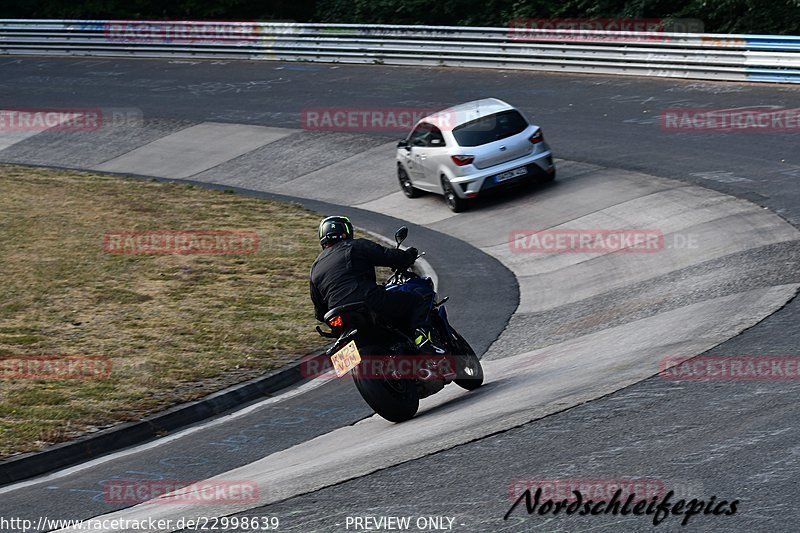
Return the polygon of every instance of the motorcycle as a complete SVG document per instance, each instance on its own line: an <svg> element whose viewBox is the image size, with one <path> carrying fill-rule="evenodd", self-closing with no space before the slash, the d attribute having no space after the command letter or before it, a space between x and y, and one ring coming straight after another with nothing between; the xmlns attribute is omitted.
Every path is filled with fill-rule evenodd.
<svg viewBox="0 0 800 533"><path fill-rule="evenodd" d="M409 267L395 270L384 284L385 290L414 292L424 297L430 306L428 315L432 342L443 349L444 353L434 355L421 353L412 338L399 328L384 321L367 308L363 301L332 308L323 318L330 329L330 333L317 326L317 332L323 337L337 339L324 353L339 378L350 373L359 392L366 402L378 415L392 422L401 422L413 418L419 408L419 400L437 393L451 382L467 390L474 390L483 384L483 370L479 359L469 344L449 322L445 305L449 296L437 302L432 278L419 276ZM398 249L408 234L408 228L403 226L394 234Z"/></svg>

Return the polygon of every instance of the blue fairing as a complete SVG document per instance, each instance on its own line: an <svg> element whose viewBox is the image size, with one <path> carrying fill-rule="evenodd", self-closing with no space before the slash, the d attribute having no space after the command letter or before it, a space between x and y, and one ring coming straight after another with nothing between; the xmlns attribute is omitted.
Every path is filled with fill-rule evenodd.
<svg viewBox="0 0 800 533"><path fill-rule="evenodd" d="M433 283L431 279L427 277L423 278L413 278L401 284L390 284L386 286L386 291L393 291L412 292L424 297L430 298L436 294L433 288Z"/></svg>
<svg viewBox="0 0 800 533"><path fill-rule="evenodd" d="M390 284L386 286L386 291L399 291L413 293L418 295L423 298L428 302L429 308L432 308L436 294L433 287L433 283L431 279L427 277L422 278L413 278L401 284Z"/></svg>
<svg viewBox="0 0 800 533"><path fill-rule="evenodd" d="M386 291L398 291L414 293L419 295L428 300L430 308L434 303L436 294L434 289L432 280L427 277L422 278L413 278L401 284L390 284L386 286ZM439 306L438 313L447 329L447 333L451 335L450 327L445 306Z"/></svg>
<svg viewBox="0 0 800 533"><path fill-rule="evenodd" d="M438 310L438 312L447 330L447 334L451 336L452 336L451 326L450 326L446 310L444 305L441 305Z"/></svg>

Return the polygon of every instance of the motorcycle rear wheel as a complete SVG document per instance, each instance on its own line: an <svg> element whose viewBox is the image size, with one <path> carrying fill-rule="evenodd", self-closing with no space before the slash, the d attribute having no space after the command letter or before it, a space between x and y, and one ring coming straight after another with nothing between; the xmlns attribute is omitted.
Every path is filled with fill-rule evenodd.
<svg viewBox="0 0 800 533"><path fill-rule="evenodd" d="M351 375L359 392L366 402L378 415L391 422L399 423L413 418L419 408L419 398L414 381L410 379L393 379L375 376L365 377L369 375L369 369L363 367L364 361L359 366L351 371ZM378 346L367 346L358 348L361 354L369 356L385 355L387 350ZM359 369L364 369L360 373Z"/></svg>

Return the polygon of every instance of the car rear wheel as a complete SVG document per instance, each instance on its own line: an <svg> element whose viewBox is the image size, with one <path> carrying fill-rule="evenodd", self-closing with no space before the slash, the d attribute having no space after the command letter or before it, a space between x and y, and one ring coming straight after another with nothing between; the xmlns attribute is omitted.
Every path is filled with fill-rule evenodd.
<svg viewBox="0 0 800 533"><path fill-rule="evenodd" d="M420 196L422 192L418 189L414 187L407 173L404 168L398 166L398 180L400 184L402 190L405 195L409 198L415 198Z"/></svg>
<svg viewBox="0 0 800 533"><path fill-rule="evenodd" d="M456 193L448 179L442 176L441 180L442 184L445 202L452 211L457 213L463 211L467 206L466 201L460 198Z"/></svg>

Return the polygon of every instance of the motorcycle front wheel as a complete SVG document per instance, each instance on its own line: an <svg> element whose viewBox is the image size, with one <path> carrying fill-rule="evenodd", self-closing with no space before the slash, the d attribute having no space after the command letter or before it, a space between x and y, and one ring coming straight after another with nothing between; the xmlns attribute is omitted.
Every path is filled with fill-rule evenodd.
<svg viewBox="0 0 800 533"><path fill-rule="evenodd" d="M482 385L484 377L482 366L476 354L469 344L455 329L451 328L455 339L453 353L456 360L458 378L453 380L457 385L467 390L472 390L476 389Z"/></svg>

